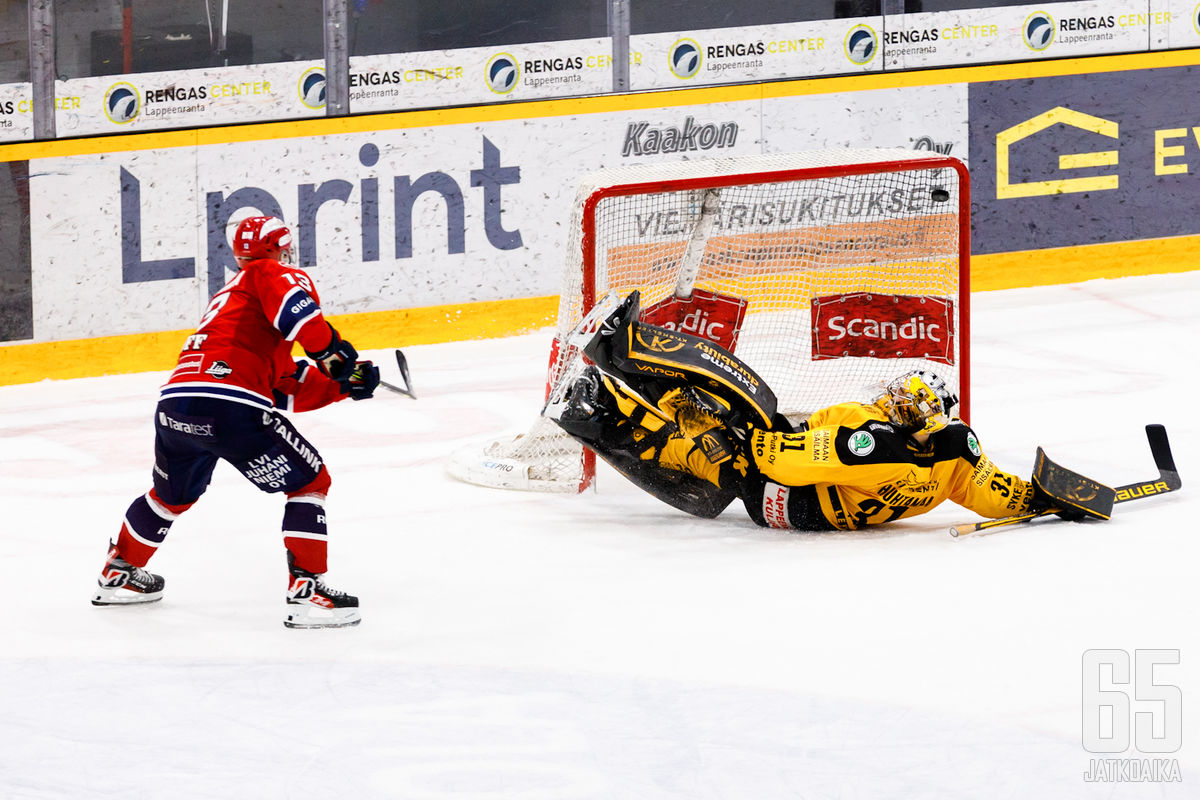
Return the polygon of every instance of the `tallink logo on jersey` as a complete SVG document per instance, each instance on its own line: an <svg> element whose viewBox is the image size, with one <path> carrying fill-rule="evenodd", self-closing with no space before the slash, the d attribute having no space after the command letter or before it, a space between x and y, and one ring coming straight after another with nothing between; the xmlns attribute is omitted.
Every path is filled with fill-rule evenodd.
<svg viewBox="0 0 1200 800"><path fill-rule="evenodd" d="M141 107L141 99L138 90L131 84L123 82L115 84L109 88L104 97L104 108L107 116L114 124L127 124L133 121L139 114Z"/></svg>
<svg viewBox="0 0 1200 800"><path fill-rule="evenodd" d="M520 67L518 61L508 53L500 53L493 56L488 62L485 69L485 79L488 86L491 91L498 94L508 94L517 87L520 76Z"/></svg>
<svg viewBox="0 0 1200 800"><path fill-rule="evenodd" d="M1030 15L1025 21L1023 28L1024 43L1033 51L1042 51L1049 47L1054 40L1055 32L1055 24L1053 18L1044 12L1039 11Z"/></svg>
<svg viewBox="0 0 1200 800"><path fill-rule="evenodd" d="M303 73L298 83L298 91L302 104L311 109L317 110L326 107L326 75L323 67L313 67Z"/></svg>
<svg viewBox="0 0 1200 800"><path fill-rule="evenodd" d="M672 74L681 79L689 79L695 76L700 70L703 58L701 49L696 41L689 39L681 39L673 44L668 51L668 63Z"/></svg>
<svg viewBox="0 0 1200 800"><path fill-rule="evenodd" d="M878 38L874 30L865 24L860 24L850 29L844 40L844 49L846 57L853 63L860 65L865 65L873 59L878 50Z"/></svg>

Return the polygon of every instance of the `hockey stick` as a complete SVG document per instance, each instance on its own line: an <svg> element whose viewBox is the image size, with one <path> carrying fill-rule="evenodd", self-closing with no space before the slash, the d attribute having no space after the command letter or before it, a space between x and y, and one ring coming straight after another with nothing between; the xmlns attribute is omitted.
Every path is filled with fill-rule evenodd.
<svg viewBox="0 0 1200 800"><path fill-rule="evenodd" d="M1179 490L1182 482L1174 462L1165 427L1158 424L1146 425L1147 438L1159 475L1152 479L1125 484L1116 488L1115 503L1121 503L1146 497ZM981 530L1028 522L1034 519L1058 513L1062 510L1054 507L1024 514L952 526L949 530L952 537L960 537Z"/></svg>
<svg viewBox="0 0 1200 800"><path fill-rule="evenodd" d="M395 355L396 359L403 383L403 387L381 380L380 385L394 392L408 396L412 399L416 399L416 395L413 391L409 370L406 359L400 349L395 349Z"/></svg>

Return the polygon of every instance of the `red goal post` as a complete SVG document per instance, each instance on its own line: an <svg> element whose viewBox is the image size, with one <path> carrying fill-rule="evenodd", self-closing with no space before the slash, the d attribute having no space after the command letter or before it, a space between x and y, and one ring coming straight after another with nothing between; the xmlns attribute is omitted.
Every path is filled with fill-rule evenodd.
<svg viewBox="0 0 1200 800"><path fill-rule="evenodd" d="M603 294L641 290L644 321L706 337L737 353L773 388L784 414L799 420L820 407L848 400L868 400L883 380L914 368L937 372L960 397L959 415L966 419L969 411L969 175L958 158L904 149L839 149L604 169L583 177L573 207L556 331L551 350L546 389L548 394L577 352L561 344ZM465 481L502 488L573 492L588 487L594 475L594 457L540 416L526 433L456 452L449 461L449 473Z"/></svg>

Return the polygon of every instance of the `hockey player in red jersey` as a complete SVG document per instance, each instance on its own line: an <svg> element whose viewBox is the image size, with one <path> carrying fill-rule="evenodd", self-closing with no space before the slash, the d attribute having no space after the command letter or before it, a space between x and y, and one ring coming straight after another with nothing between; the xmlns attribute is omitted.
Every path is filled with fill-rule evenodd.
<svg viewBox="0 0 1200 800"><path fill-rule="evenodd" d="M96 606L143 603L161 600L165 579L144 569L175 521L204 494L218 459L227 460L262 491L286 494L282 528L288 566L285 626L300 628L348 626L360 622L357 598L326 586L327 548L324 503L331 477L319 453L278 410L303 412L342 400L371 398L379 382L379 369L369 361L357 361L357 352L324 318L316 289L306 272L291 265L292 232L277 218L254 215L239 223L232 246L240 270L212 299L195 332L186 338L176 367L161 390L155 416L155 458L152 489L129 505L116 541L112 543L92 601ZM317 366L291 358L293 342L298 342Z"/></svg>

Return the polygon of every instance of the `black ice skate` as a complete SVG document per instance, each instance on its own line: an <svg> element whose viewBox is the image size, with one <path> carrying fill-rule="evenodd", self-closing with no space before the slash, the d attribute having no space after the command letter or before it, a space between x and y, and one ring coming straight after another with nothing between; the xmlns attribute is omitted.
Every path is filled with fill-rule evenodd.
<svg viewBox="0 0 1200 800"><path fill-rule="evenodd" d="M290 628L332 628L359 625L361 618L358 607L358 598L326 586L321 575L311 573L294 567L290 553L288 557L290 576L284 625Z"/></svg>
<svg viewBox="0 0 1200 800"><path fill-rule="evenodd" d="M110 543L106 564L98 580L98 587L92 598L92 604L98 606L121 605L148 603L161 600L165 584L164 578L139 567L135 567L120 557L114 544Z"/></svg>

